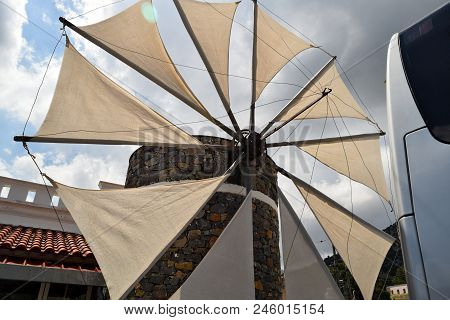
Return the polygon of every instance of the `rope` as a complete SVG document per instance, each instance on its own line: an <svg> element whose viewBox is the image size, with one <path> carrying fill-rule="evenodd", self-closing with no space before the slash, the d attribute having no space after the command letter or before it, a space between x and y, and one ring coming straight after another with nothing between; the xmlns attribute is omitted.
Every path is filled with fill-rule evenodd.
<svg viewBox="0 0 450 320"><path fill-rule="evenodd" d="M48 186L44 178L47 174L43 173L38 163L37 163L35 155L33 155L30 151L26 142L23 142L23 146L29 156L37 168L39 172L44 185L45 185L46 190L49 197L50 203L53 210L57 218L61 228L64 233L65 231L63 225L56 208L54 207L52 196Z"/></svg>
<svg viewBox="0 0 450 320"><path fill-rule="evenodd" d="M62 38L65 34L64 29L54 48L51 54L50 58L48 62L43 76L37 91L33 102L29 113L27 118L22 132L22 136L26 135L25 134L25 131L30 119L31 115L33 111L39 95L41 89L49 69L52 60L56 50L61 41Z"/></svg>
<svg viewBox="0 0 450 320"><path fill-rule="evenodd" d="M113 2L112 2L108 4L103 5L87 11L78 15L67 19L68 20L72 20L88 14L97 10L100 9L113 5L119 3L126 1L127 0L121 0Z"/></svg>
<svg viewBox="0 0 450 320"><path fill-rule="evenodd" d="M369 246L362 242L360 242L363 246L367 248L367 250L370 250L376 254L383 257L386 261L393 262L393 260L392 260L386 256L386 257L382 255ZM284 193L289 195L292 196L293 199L299 203L303 204L303 202L298 199L296 195L294 195L287 190L279 186L279 187ZM407 270L404 271L409 275L421 283L425 285L427 284L421 279ZM439 290L435 288L432 289L438 292L442 295L444 296L446 295L441 292L439 292ZM344 231L340 226L336 225L336 227Z"/></svg>
<svg viewBox="0 0 450 320"><path fill-rule="evenodd" d="M211 3L204 1L203 3L207 4L217 12L221 15L237 24L249 32L265 44L281 57L285 59L289 63L291 64L297 69L305 76L307 80L311 80L297 65L293 63L291 59L287 58L274 48L268 43L262 39L250 29L243 24L227 16L214 7ZM311 46L311 48L316 48L313 46ZM266 83L271 83L270 81ZM261 81L264 82L266 81Z"/></svg>
<svg viewBox="0 0 450 320"><path fill-rule="evenodd" d="M260 1L257 2L270 13L281 20L282 21L287 25L304 37L304 38L310 42L315 46L318 47L314 42L314 41L299 30L291 24L285 20L280 16L276 14L276 13L272 11Z"/></svg>
<svg viewBox="0 0 450 320"><path fill-rule="evenodd" d="M354 90L358 98L365 108L372 119L374 124L376 124L378 128L382 131L376 122L375 119L355 88L349 78L347 73L354 68L370 58L378 52L387 46L390 42L389 40L381 45L371 52L366 55L361 59L352 65L345 71L341 64L336 57L337 64L338 64L353 90ZM324 52L331 57L334 56L320 46L316 45L314 41L299 30L279 15L272 11L260 1L258 3L263 7L269 12L278 18L309 41L317 48Z"/></svg>
<svg viewBox="0 0 450 320"><path fill-rule="evenodd" d="M143 94L132 87L126 84L122 81L111 74L107 72L102 69L101 72L105 74L112 79L117 82L121 84L124 88L128 88L128 90L133 92L137 96L141 99L147 101L152 106L154 106L162 112L166 113L168 112L156 103L145 96ZM255 109L265 106L280 102L291 101L293 98L286 98L284 99L279 99L275 100L256 106ZM184 122L176 117L172 114L168 114L180 123L174 125L178 125L193 124L188 122ZM245 108L232 113L235 115L249 110L252 108ZM218 119L227 118L229 115L225 114L215 118ZM202 120L194 122L195 123L205 122L209 122L209 120ZM304 97L305 98L309 98L315 95L311 94Z"/></svg>
<svg viewBox="0 0 450 320"><path fill-rule="evenodd" d="M214 71L210 71L204 68L187 65L164 60L159 58L157 58L147 54L123 47L96 36L88 33L92 37L100 41L115 47L122 50L132 53L164 63L183 68L210 73L217 74L215 75L225 76L252 81L270 84L284 85L295 86L293 87L303 88L303 86L297 84L286 82L267 81L263 80L255 79L255 80L249 77Z"/></svg>
<svg viewBox="0 0 450 320"><path fill-rule="evenodd" d="M294 59L302 65L311 75L312 77L313 75L313 74L298 58L297 60L297 55L290 47L281 35L281 34L275 32L271 26L266 21L264 16L262 16L262 17L266 23L267 26L275 33L276 33L283 42L290 52L294 55ZM309 80L311 79L299 68L298 69L303 75L303 76ZM314 86L320 91L320 90L319 86L315 83L314 82Z"/></svg>
<svg viewBox="0 0 450 320"><path fill-rule="evenodd" d="M342 137L335 118L334 117L333 111L331 111L334 123L341 141L341 145L344 152L345 157L347 166L347 168L349 175L348 179L349 179L350 190L351 212L352 213L351 218L351 222L348 234L347 239L346 247L348 260L350 273L352 273L351 261L350 257L349 248L349 242L353 226L354 220L354 209L353 196L353 192L351 174L349 162L347 154ZM327 96L327 103L329 107L329 101Z"/></svg>
<svg viewBox="0 0 450 320"><path fill-rule="evenodd" d="M301 35L303 37L313 44L315 47L321 50L327 54L327 55L332 56L332 55L321 46L317 45L313 40L294 26L273 11L271 10L260 1L258 1L258 3L274 16L278 18L291 28ZM365 55L365 56L345 70L345 72L348 72L368 59L387 46L390 42L390 40L387 41L375 49L371 52Z"/></svg>
<svg viewBox="0 0 450 320"><path fill-rule="evenodd" d="M349 83L351 87L355 93L357 97L361 103L367 111L369 116L374 124L376 124L378 128L382 131L379 127L369 109L362 99L361 98L359 94L356 90L354 86L351 81L346 72L343 68L338 59L335 60L342 71L341 75L342 74L344 74L345 77Z"/></svg>
<svg viewBox="0 0 450 320"><path fill-rule="evenodd" d="M375 186L376 192L385 210L388 219L391 226L393 223L391 218L389 215L388 211L382 198L378 191L378 186L376 185L374 177L372 173L369 169L366 164L359 148L356 143L352 138L351 140L352 142L358 152L359 156L360 157L363 164L370 176ZM342 122L350 138L353 135L351 134L349 129L345 122L345 121L335 103L331 97L332 104L333 102L334 106L335 104L336 110L339 114Z"/></svg>
<svg viewBox="0 0 450 320"><path fill-rule="evenodd" d="M382 289L381 289L377 298L377 300L380 300L381 295L384 291L385 287L386 289L387 282L389 278L389 274L390 274L398 256L399 251L400 247L399 245L396 249L396 251L394 259L393 259L390 267L386 275L385 279L383 283Z"/></svg>
<svg viewBox="0 0 450 320"><path fill-rule="evenodd" d="M48 195L52 209L53 209L63 232L65 231L62 222L56 209L53 203L53 199L48 186L44 178L45 174L42 171L39 165L36 160L36 158L30 151L26 142L23 142L23 146L29 156L37 168L40 174ZM43 76L40 84L37 91L32 105L23 129L22 136L24 136L26 128L36 103L39 96L40 90L44 82L49 69L50 64L52 60L56 50L62 38L65 34L64 29L54 48L47 64L46 69Z"/></svg>
<svg viewBox="0 0 450 320"><path fill-rule="evenodd" d="M182 122L177 124L173 124L152 128L147 129L129 130L122 130L106 131L84 130L70 130L64 131L48 134L43 135L39 135L39 137L52 137L63 134L70 133L84 132L85 133L100 133L98 134L107 133L127 133L158 130L166 128L175 127L179 125L185 125L202 123L207 122L211 122L208 120L197 120L199 121L186 122ZM263 107L277 102L289 100L290 99L281 99L273 101L255 107L254 109ZM250 110L250 108L246 108L239 111L233 113L234 115ZM228 115L224 115L216 118L219 119L228 117Z"/></svg>
<svg viewBox="0 0 450 320"><path fill-rule="evenodd" d="M23 15L19 12L14 9L4 2L0 0L0 4L1 4L17 15L21 17L28 22L41 31L51 37L56 40L58 40L58 38L49 32L45 29L40 26L32 20L27 17Z"/></svg>
<svg viewBox="0 0 450 320"><path fill-rule="evenodd" d="M285 272L286 272L290 255L293 248L294 243L300 228L300 224L304 214L306 207L307 202L310 192L310 187L309 187L307 191L306 197L304 197L304 201L305 200L303 205L302 212L299 218L299 223L297 226L295 234L290 246L287 257L286 256L285 268ZM317 155L319 151L320 146L326 127L328 119L329 106L327 109L327 116L325 120L320 139L318 147L316 150L316 154L315 154L313 166L311 174L308 185L310 186L311 185L313 178L317 161Z"/></svg>

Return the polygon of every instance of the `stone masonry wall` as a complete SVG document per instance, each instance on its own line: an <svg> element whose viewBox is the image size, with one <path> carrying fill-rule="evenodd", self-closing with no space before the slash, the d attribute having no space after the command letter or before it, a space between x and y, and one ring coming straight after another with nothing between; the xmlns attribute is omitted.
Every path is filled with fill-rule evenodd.
<svg viewBox="0 0 450 320"><path fill-rule="evenodd" d="M279 233L278 212L264 202L254 199L253 202L253 226L254 248L254 261L255 283L255 296L257 300L281 300L283 283L281 275L281 268L279 242Z"/></svg>
<svg viewBox="0 0 450 320"><path fill-rule="evenodd" d="M218 192L212 197L199 214L128 296L128 299L168 299L186 280L213 245L244 200L245 196ZM126 187L137 187L165 181L190 180L204 179L221 175L230 167L237 155L232 150L212 148L208 148L204 150L194 149L183 149L155 147L140 147L130 158ZM255 270L255 294L257 299L280 299L282 286L278 240L278 216L276 211L270 206L258 200L253 201ZM255 180L255 189L267 195L277 202L276 171L271 164L271 159L266 159L267 165L263 166L261 177ZM230 140L212 137L197 137L202 143L227 146L231 144ZM238 167L225 183L241 185L242 176Z"/></svg>

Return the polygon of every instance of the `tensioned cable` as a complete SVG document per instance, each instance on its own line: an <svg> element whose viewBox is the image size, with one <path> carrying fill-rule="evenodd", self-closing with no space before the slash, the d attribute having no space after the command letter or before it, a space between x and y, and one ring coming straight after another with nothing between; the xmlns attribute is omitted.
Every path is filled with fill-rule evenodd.
<svg viewBox="0 0 450 320"><path fill-rule="evenodd" d="M51 206L56 216L61 228L64 233L65 231L63 225L56 208L53 203L52 195L51 194L48 186L44 178L45 174L42 171L39 165L36 160L36 156L31 153L26 143L24 142L23 141L23 146L29 156L37 168L41 177L46 190L49 197Z"/></svg>
<svg viewBox="0 0 450 320"><path fill-rule="evenodd" d="M275 31L265 19L265 17L263 16L261 17L264 19L265 23L274 33L278 35L278 36L283 42L290 52L294 55L294 59L300 63L310 74L311 72L311 76L313 76L313 73L302 63L297 59L296 58L297 55L295 53L286 42L282 36L280 36L282 35L275 32ZM311 79L299 68L297 68L303 75L303 76L309 80ZM316 88L320 91L320 88L316 85L318 84L313 83Z"/></svg>
<svg viewBox="0 0 450 320"><path fill-rule="evenodd" d="M357 91L354 87L347 74L349 71L368 59L387 46L391 41L387 41L368 54L358 61L352 65L345 71L342 66L336 58L336 60L339 66L343 72L349 83L355 92L358 98L368 112L369 116L370 116L376 125L375 119L368 108L364 103L364 102L359 95ZM299 30L279 15L278 15L265 6L263 3L259 2L259 4L265 8L269 12L278 18L309 41L317 48L321 49L324 52L330 56L333 56L320 46L317 46L314 41Z"/></svg>
<svg viewBox="0 0 450 320"><path fill-rule="evenodd" d="M395 256L387 273L380 291L378 296L377 299L378 300L380 300L381 295L384 291L385 288L387 284L387 282L389 278L389 274L390 274L395 263L397 259L400 248L400 244L396 249Z"/></svg>
<svg viewBox="0 0 450 320"><path fill-rule="evenodd" d="M292 83L285 82L267 81L260 80L256 79L255 80L251 78L237 75L214 72L214 73L219 75L223 75L236 78L245 79L251 81L261 82L270 84L285 85L293 86L303 88L304 86ZM15 13L31 23L36 27L47 34L49 36L57 40L58 39L40 26L10 7L0 0L0 2ZM176 64L172 62L164 61L160 59L154 57L148 56L147 57L158 60L165 63L169 63L176 66L192 69L205 72L209 72L208 70L196 67L185 65L180 64ZM88 11L80 15L80 16L104 7L108 5L107 5ZM128 49L119 47L124 50L129 51L146 56L146 55L141 53L132 51ZM110 4L109 5L114 4L122 1L118 1ZM289 98L284 101L290 100ZM116 46L113 43L112 45ZM74 17L70 19L74 19ZM98 39L102 41L104 40Z"/></svg>
<svg viewBox="0 0 450 320"><path fill-rule="evenodd" d="M236 20L230 18L215 8L211 3L204 1L202 2L205 3L212 7L214 10L223 16L237 24L252 34L265 44L281 57L285 59L289 63L291 64L297 69L305 76L307 80L311 80L296 64L292 62L292 59L289 59L283 55L269 44L258 36L257 34L254 34L254 31L250 29L243 24ZM271 82L261 81L257 81L260 82L273 83ZM311 45L311 48L316 48L315 46Z"/></svg>
<svg viewBox="0 0 450 320"><path fill-rule="evenodd" d="M214 71L209 71L204 68L192 66L187 65L164 60L137 51L122 47L118 45L86 32L90 36L102 42L106 43L119 49L133 53L139 55L164 63L183 68L191 69L193 70L217 74L215 75L228 76L234 78L242 79L246 80L253 81L270 84L284 85L295 86L293 87L303 88L304 86L292 83L286 82L267 81L256 79L255 80L249 77L244 76L218 72Z"/></svg>
<svg viewBox="0 0 450 320"><path fill-rule="evenodd" d="M257 2L269 12L273 15L281 20L287 25L293 29L301 35L310 42L317 47L317 46L312 39L307 36L299 30L285 20L283 18L272 11L259 0Z"/></svg>
<svg viewBox="0 0 450 320"><path fill-rule="evenodd" d="M144 131L149 131L162 129L172 127L176 127L180 125L196 124L206 122L211 122L208 120L197 120L199 121L185 122L177 124L171 124L169 125L146 129L128 130L103 131L87 130L71 130L54 133L51 134L41 135L38 137L51 137L57 135L68 133L82 132L97 133L126 133ZM290 100L288 99L282 99L260 105L255 108L260 108L271 104L285 100ZM250 107L236 112L232 114L238 114L250 110ZM222 115L224 116L217 117L217 119L228 117L228 115Z"/></svg>
<svg viewBox="0 0 450 320"><path fill-rule="evenodd" d="M87 11L78 15L67 19L68 20L72 20L80 17L95 11L112 5L126 1L127 0L117 0L119 1L112 2L108 4L103 5Z"/></svg>
<svg viewBox="0 0 450 320"><path fill-rule="evenodd" d="M349 162L346 149L343 142L342 137L332 110L331 110L333 121L334 123L340 139L342 148L344 152L345 158L346 159L347 169L349 173L349 178L348 176L349 181L350 191L351 211L352 215L351 218L351 222L348 234L347 239L346 247L348 260L350 273L352 273L351 260L349 250L349 242L353 226L354 220L354 211L353 194L352 179L350 178L351 174ZM327 96L327 104L329 107L329 100Z"/></svg>
<svg viewBox="0 0 450 320"><path fill-rule="evenodd" d="M299 122L291 132L286 139L286 141L293 135L297 128L301 125L303 121L307 119L307 117L313 110L316 105L315 105L311 107L306 114L306 116L299 121ZM270 156L272 157L283 147L281 146Z"/></svg>
<svg viewBox="0 0 450 320"><path fill-rule="evenodd" d="M131 216L137 212L138 210L147 205L153 201L154 201L154 198L152 198L140 208L137 209L126 216L105 230L95 238L93 240L90 245L99 237L101 236L111 229L116 226L125 219ZM39 276L47 271L48 270L44 269L41 271L31 279L19 286L11 292L7 294L3 297L0 299L6 299L13 294L18 291L30 282L38 278ZM62 257L53 264L52 266L54 266L58 264L63 263L70 255L68 252L66 255ZM162 196L169 191L169 188L168 188L162 192L161 196ZM46 175L47 179L52 180L47 176ZM154 210L159 209L158 207ZM80 268L81 273L83 272Z"/></svg>
<svg viewBox="0 0 450 320"><path fill-rule="evenodd" d="M285 265L285 272L286 272L288 265L289 258L295 241L299 231L301 222L306 208L307 202L308 197L309 197L311 185L313 178L317 161L317 155L319 151L320 145L322 141L323 137L327 125L328 117L329 107L328 105L326 119L325 119L319 143L314 159L313 166L311 174L309 181L308 186L306 197L302 197L304 198L304 203L303 207L302 212L299 218L299 222L297 226L296 230L287 255Z"/></svg>
<svg viewBox="0 0 450 320"><path fill-rule="evenodd" d="M300 60L298 57L285 40L282 36L282 35L274 31L274 30L267 21L266 21L264 15L263 17L266 22L266 24L275 34L277 34L291 53L294 54L294 59L306 69L311 75L312 76L314 76L313 72L302 62ZM316 86L319 90L321 89ZM266 8L265 6L262 7ZM307 77L306 75L303 76Z"/></svg>
<svg viewBox="0 0 450 320"><path fill-rule="evenodd" d="M278 18L302 36L309 41L318 48L322 48L323 47L317 45L314 41L302 32L297 28L284 19L282 17L271 10L266 6L259 0L258 3L263 7L270 13ZM375 49L371 52L367 54L362 58L358 61L350 66L344 71L348 72L357 66L371 57L390 43L390 41L387 41ZM325 53L331 56L326 50L322 49Z"/></svg>
<svg viewBox="0 0 450 320"><path fill-rule="evenodd" d="M54 48L47 64L46 69L43 76L37 91L32 105L23 129L22 136L24 136L26 128L36 103L39 96L40 90L44 82L49 69L49 67L53 58L57 48L60 43L62 38L65 34L64 29ZM27 153L30 157L33 162L36 166L40 174L45 187L48 194L51 206L53 209L61 227L62 231L64 231L64 227L57 211L53 203L52 197L48 187L45 181L43 172L42 171L36 160L36 158L30 151L26 143L23 141L23 146Z"/></svg>
<svg viewBox="0 0 450 320"><path fill-rule="evenodd" d="M46 34L56 40L58 40L58 38L40 26L32 20L25 16L20 13L1 0L0 0L0 4L1 4L16 14L21 17Z"/></svg>
<svg viewBox="0 0 450 320"><path fill-rule="evenodd" d="M145 96L143 94L132 87L124 83L124 82L113 75L105 71L98 69L102 72L115 81L121 84L125 88L134 93L134 95L150 103L149 107L154 106L162 112L166 113L168 112L159 105ZM271 101L267 103L261 104L256 106L255 109L265 106L280 102L292 101L292 98L286 98L284 99L279 99ZM186 123L176 117L172 114L168 114L180 123L174 125L178 125L191 124L200 123L200 122ZM250 108L245 108L240 110L233 112L234 115L250 110ZM225 118L229 115L222 115L215 118L219 119ZM304 98L308 98L316 95L312 94L304 97ZM209 122L209 120L202 120L201 122Z"/></svg>
<svg viewBox="0 0 450 320"><path fill-rule="evenodd" d="M65 34L65 32L63 31L54 48L52 52L48 62L43 76L37 91L33 102L29 113L27 118L23 129L22 136L26 135L25 134L25 131L32 113L33 111L39 95L40 91L45 79L48 72L49 68L50 65L56 50L61 41L62 38Z"/></svg>
<svg viewBox="0 0 450 320"><path fill-rule="evenodd" d="M227 74L229 73L212 72L217 75L226 76L253 81L264 83L282 85L287 85L302 88L303 86L297 84L286 82L269 81L259 80L258 79L254 80L249 77L239 75ZM120 49L145 56L149 58L158 60L162 62L176 66L195 70L210 73L209 71L203 68L181 64L178 64L160 59L150 56L134 51L124 48L118 46L108 42L106 42ZM28 18L9 6L1 0L0 3L9 9L13 12L21 17L49 36L58 41L58 38L53 35L49 32ZM102 8L100 7L84 13L82 15L86 14L95 10ZM92 35L90 35L97 39L105 42L105 41ZM113 4L118 3L127 0L123 0L112 3ZM76 19L74 17L66 20Z"/></svg>
<svg viewBox="0 0 450 320"><path fill-rule="evenodd" d="M133 215L142 208L146 206L154 200L154 198L152 198L140 208L138 208L120 220L97 236L96 238L92 239L91 243L108 231L122 222L127 218ZM48 270L44 269L41 271L31 279L26 282L15 289L11 292L0 298L1 300L6 299L13 294L18 291L25 286L30 282L38 278L39 276L48 271ZM235 162L229 169L230 173L234 170L242 159L240 156ZM52 265L53 266L57 265L65 261L70 255L68 253ZM162 196L170 190L170 188L165 189L160 196ZM51 178L50 178L43 173L42 177L47 177L51 182ZM160 209L162 206L155 208L155 210ZM240 192L246 192L244 190ZM80 272L84 272L81 270L80 268Z"/></svg>
<svg viewBox="0 0 450 320"><path fill-rule="evenodd" d="M374 184L376 189L375 191L379 198L384 208L390 224L394 224L393 223L389 215L388 211L382 198L378 191L378 188L375 182L375 180L372 173L369 169L366 164L359 148L356 143L352 138L351 140L352 142L358 152L360 158L364 166L371 177L372 181ZM352 135L344 119L340 113L335 103L332 98L330 98L332 103L335 105L336 109L340 116L342 122L350 138Z"/></svg>
<svg viewBox="0 0 450 320"><path fill-rule="evenodd" d="M377 124L378 127L379 128L378 124L376 122L375 118L374 118L369 109L361 98L359 94L353 85L345 70L343 68L339 61L336 58L336 61L342 72L349 83L351 87L357 96L357 97L367 111L369 116L370 116L374 124Z"/></svg>
<svg viewBox="0 0 450 320"><path fill-rule="evenodd" d="M362 245L376 254L381 257L390 262L394 262L392 260L386 256L382 255L371 247L364 243L360 241L361 245ZM280 189L285 193L291 196L292 198L293 199L299 203L303 204L303 201L298 200L296 195L294 195L287 190L279 186ZM418 281L422 284L426 285L426 283L421 279L407 270L405 270L406 273ZM445 297L447 296L441 292L440 293L438 289L434 288L431 288L436 291ZM344 231L339 225L334 225L338 228ZM328 219L324 217L326 219L331 223ZM354 239L358 240L357 238Z"/></svg>
<svg viewBox="0 0 450 320"><path fill-rule="evenodd" d="M62 33L61 37L58 40L58 42L53 51L40 85L36 95L35 100L28 116L22 135L24 135L25 129L28 123L38 97L45 78L56 49L65 33ZM155 130L173 126L202 123L205 122L210 122L210 120L203 120L188 122L183 122L175 117L173 117L181 123L177 124L173 124L168 126L164 126L156 128L148 129L146 130ZM256 106L258 108L269 105L275 103L285 101L289 101L290 99L280 99ZM120 131L102 132L96 131L92 131L78 130L81 132L111 133L128 132L133 132L139 130ZM163 109L156 104L151 101L142 94L127 85L124 85L128 88L135 92L140 93L141 97L153 104L158 108ZM106 74L122 84L124 84L123 82L110 74L96 67L100 71ZM51 136L59 134L67 133L72 132L78 132L76 131L65 131L44 136ZM232 113L237 114L250 110L250 108L246 108L238 111ZM225 118L229 116L227 114L222 116L216 117L218 119ZM309 95L308 97L313 96Z"/></svg>

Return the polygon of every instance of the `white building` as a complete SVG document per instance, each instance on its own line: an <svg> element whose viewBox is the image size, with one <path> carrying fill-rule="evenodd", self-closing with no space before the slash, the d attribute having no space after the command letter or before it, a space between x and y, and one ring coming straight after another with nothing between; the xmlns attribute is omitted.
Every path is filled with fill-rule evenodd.
<svg viewBox="0 0 450 320"><path fill-rule="evenodd" d="M391 299L393 300L408 299L408 288L406 284L402 284L400 285L388 286L386 289L390 294Z"/></svg>
<svg viewBox="0 0 450 320"><path fill-rule="evenodd" d="M105 293L104 282L101 272L89 247L80 233L70 214L51 186L47 188L43 185L4 177L0 177L0 298L21 299L102 299ZM110 188L119 186L101 182L100 186ZM50 205L53 201L54 208Z"/></svg>

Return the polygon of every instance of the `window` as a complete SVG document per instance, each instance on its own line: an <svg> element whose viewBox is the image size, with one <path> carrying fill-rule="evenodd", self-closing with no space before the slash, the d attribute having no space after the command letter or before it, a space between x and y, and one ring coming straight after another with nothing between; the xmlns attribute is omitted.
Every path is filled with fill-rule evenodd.
<svg viewBox="0 0 450 320"><path fill-rule="evenodd" d="M30 203L34 202L36 194L36 191L32 190L30 190L30 192L29 190L26 198L26 202L30 202Z"/></svg>
<svg viewBox="0 0 450 320"><path fill-rule="evenodd" d="M403 32L400 36L400 43L403 63L409 84L419 111L432 135L438 140L444 143L450 144L450 69L450 41L449 37L450 31L450 4L445 6L434 14Z"/></svg>
<svg viewBox="0 0 450 320"><path fill-rule="evenodd" d="M397 294L400 294L400 290L398 288L397 290Z"/></svg>
<svg viewBox="0 0 450 320"><path fill-rule="evenodd" d="M5 199L8 198L10 192L11 186L9 185L5 185L1 187L0 196L0 197Z"/></svg>
<svg viewBox="0 0 450 320"><path fill-rule="evenodd" d="M404 287L403 292L405 295L406 293L406 289Z"/></svg>
<svg viewBox="0 0 450 320"><path fill-rule="evenodd" d="M40 282L28 282L24 281L8 280L2 279L0 287L0 297L4 299L13 300L33 300L37 299L40 287Z"/></svg>
<svg viewBox="0 0 450 320"><path fill-rule="evenodd" d="M53 195L51 200L51 204L49 204L55 207L57 207L59 205L60 197L56 195Z"/></svg>

